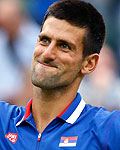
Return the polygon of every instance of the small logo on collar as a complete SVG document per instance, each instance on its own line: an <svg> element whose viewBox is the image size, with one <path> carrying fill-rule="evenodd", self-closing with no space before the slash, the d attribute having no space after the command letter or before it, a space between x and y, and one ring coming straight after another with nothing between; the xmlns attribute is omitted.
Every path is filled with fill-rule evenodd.
<svg viewBox="0 0 120 150"><path fill-rule="evenodd" d="M18 136L18 134L14 133L9 133L5 135L6 138L14 144L16 143Z"/></svg>

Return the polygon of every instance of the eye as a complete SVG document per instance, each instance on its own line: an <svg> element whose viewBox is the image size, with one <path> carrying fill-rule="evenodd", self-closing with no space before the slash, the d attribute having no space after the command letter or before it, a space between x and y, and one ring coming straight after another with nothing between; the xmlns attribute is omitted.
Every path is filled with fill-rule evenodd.
<svg viewBox="0 0 120 150"><path fill-rule="evenodd" d="M40 41L40 42L48 44L49 42L48 38L42 38Z"/></svg>
<svg viewBox="0 0 120 150"><path fill-rule="evenodd" d="M38 42L43 45L48 45L50 43L50 39L48 37L44 36L40 37L39 35L38 40Z"/></svg>
<svg viewBox="0 0 120 150"><path fill-rule="evenodd" d="M72 48L66 43L59 43L60 48L64 49L65 50L70 50Z"/></svg>

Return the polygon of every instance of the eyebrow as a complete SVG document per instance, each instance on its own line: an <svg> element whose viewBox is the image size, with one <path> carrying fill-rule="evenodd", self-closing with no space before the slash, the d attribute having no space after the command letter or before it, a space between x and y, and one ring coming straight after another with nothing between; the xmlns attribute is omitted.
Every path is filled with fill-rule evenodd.
<svg viewBox="0 0 120 150"><path fill-rule="evenodd" d="M43 35L39 34L38 36L40 39L43 38L51 39L49 36L45 35Z"/></svg>

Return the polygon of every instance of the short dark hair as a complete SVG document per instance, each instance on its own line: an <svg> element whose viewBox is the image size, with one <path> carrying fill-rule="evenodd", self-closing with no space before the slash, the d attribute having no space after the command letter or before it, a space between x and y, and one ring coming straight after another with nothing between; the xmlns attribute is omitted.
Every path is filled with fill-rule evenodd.
<svg viewBox="0 0 120 150"><path fill-rule="evenodd" d="M58 1L52 4L48 9L44 18L43 23L44 25L45 20L50 16L52 16L58 19L66 20L68 22L73 25L77 26L81 28L86 28L87 30L87 31L84 37L83 42L84 47L83 50L83 57L85 57L89 55L94 53L98 53L99 54L104 42L105 38L105 24L102 15L89 3L83 1L77 0L61 0L63 1Z"/></svg>

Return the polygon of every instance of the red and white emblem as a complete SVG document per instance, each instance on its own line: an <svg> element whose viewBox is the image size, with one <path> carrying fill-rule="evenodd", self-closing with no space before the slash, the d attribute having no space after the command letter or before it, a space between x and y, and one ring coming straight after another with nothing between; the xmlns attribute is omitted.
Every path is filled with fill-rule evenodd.
<svg viewBox="0 0 120 150"><path fill-rule="evenodd" d="M6 138L14 144L16 143L18 136L18 134L14 133L9 133L5 135Z"/></svg>

